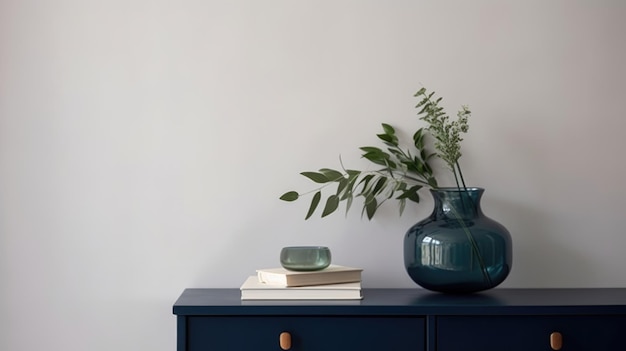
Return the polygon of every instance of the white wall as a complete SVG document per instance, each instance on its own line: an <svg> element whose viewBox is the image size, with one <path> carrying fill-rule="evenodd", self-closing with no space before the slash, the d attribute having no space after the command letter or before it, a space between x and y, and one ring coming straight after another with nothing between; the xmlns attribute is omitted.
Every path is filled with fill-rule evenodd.
<svg viewBox="0 0 626 351"><path fill-rule="evenodd" d="M175 350L175 319L170 306L186 287L236 287L257 268L277 265L278 251L285 245L318 244L331 246L335 262L363 267L365 287L415 287L402 267L402 236L409 226L428 213L428 207L410 208L400 220L394 203L372 222L360 219L359 212L303 221L309 199L291 204L277 200L284 191L312 187L298 172L339 166L339 154L349 167L368 167L359 157L358 146L376 144L381 122L389 122L409 136L419 125L412 95L423 85L443 96L452 115L460 104L469 104L473 111L462 160L468 184L485 187L484 211L508 227L514 239L514 268L503 287L626 287L626 236L623 227L626 204L624 149L626 78L626 3L622 1L432 1L186 0L180 1L0 0L0 350Z"/></svg>

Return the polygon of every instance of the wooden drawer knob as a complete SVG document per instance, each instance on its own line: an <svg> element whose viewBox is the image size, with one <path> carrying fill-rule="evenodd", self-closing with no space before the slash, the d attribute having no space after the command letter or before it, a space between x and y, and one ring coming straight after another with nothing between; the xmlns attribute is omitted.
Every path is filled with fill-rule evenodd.
<svg viewBox="0 0 626 351"><path fill-rule="evenodd" d="M289 350L291 347L291 336L289 332L282 332L279 337L279 344L282 350Z"/></svg>
<svg viewBox="0 0 626 351"><path fill-rule="evenodd" d="M563 342L561 333L557 332L553 332L550 336L550 345L553 351L554 350L560 350L562 347L562 342Z"/></svg>

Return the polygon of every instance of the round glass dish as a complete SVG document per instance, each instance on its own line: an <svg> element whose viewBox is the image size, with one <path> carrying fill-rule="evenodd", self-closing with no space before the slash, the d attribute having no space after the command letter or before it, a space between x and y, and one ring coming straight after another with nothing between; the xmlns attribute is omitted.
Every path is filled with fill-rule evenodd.
<svg viewBox="0 0 626 351"><path fill-rule="evenodd" d="M282 248L280 255L280 264L286 269L294 271L314 271L321 270L328 267L331 262L331 253L329 247L319 246L291 246Z"/></svg>

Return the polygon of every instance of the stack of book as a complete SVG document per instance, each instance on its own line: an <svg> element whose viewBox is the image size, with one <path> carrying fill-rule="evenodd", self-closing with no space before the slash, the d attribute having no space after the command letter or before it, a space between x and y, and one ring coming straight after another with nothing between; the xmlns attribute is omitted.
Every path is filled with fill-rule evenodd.
<svg viewBox="0 0 626 351"><path fill-rule="evenodd" d="M361 284L361 277L362 269L337 265L331 265L325 269L317 271L292 271L282 268L258 269L257 274L247 278L240 288L242 300L351 300L362 299Z"/></svg>

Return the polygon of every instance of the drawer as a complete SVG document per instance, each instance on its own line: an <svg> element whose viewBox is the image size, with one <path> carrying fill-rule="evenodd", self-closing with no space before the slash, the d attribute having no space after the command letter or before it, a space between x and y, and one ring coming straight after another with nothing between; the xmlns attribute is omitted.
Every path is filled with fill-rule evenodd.
<svg viewBox="0 0 626 351"><path fill-rule="evenodd" d="M554 332L560 333L562 337L562 351L624 350L626 334L626 316L591 316L446 316L437 318L437 329L436 342L438 351L506 351L552 350L550 343L550 335Z"/></svg>
<svg viewBox="0 0 626 351"><path fill-rule="evenodd" d="M187 317L187 351L231 350L236 351L268 351L281 350L279 343L279 335L283 332L289 332L292 340L292 351L321 351L348 350L425 351L425 319L421 317L402 317L366 316L352 317L330 316L212 316Z"/></svg>

